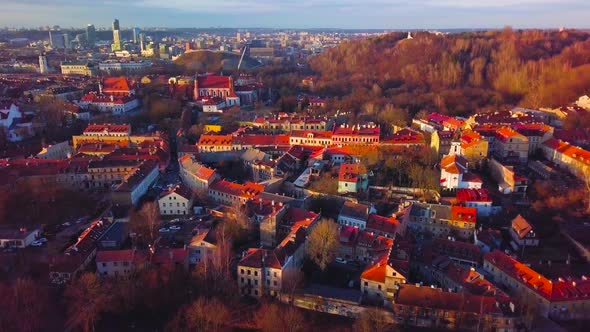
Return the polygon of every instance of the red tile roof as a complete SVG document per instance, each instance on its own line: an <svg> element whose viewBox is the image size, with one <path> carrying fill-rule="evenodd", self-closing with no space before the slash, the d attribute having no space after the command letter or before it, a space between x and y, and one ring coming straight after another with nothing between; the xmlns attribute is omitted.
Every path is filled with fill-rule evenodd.
<svg viewBox="0 0 590 332"><path fill-rule="evenodd" d="M487 189L481 188L483 189L470 189L466 188L464 189L459 189L456 195L457 201L462 202L492 202L492 200Z"/></svg>
<svg viewBox="0 0 590 332"><path fill-rule="evenodd" d="M230 89L231 85L231 81L229 76L204 75L202 76L198 76L197 79L198 89Z"/></svg>
<svg viewBox="0 0 590 332"><path fill-rule="evenodd" d="M209 189L225 193L229 195L242 197L243 198L251 198L256 196L260 193L264 191L264 185L259 184L251 182L247 182L243 184L236 183L224 180L220 180L213 183Z"/></svg>
<svg viewBox="0 0 590 332"><path fill-rule="evenodd" d="M445 292L441 289L407 284L401 284L395 301L395 305L399 305L428 308L451 311L470 312L476 314L482 312L486 314L499 314L503 311L496 305L496 299L492 296L483 296L464 293L457 293Z"/></svg>
<svg viewBox="0 0 590 332"><path fill-rule="evenodd" d="M366 229L370 231L375 231L390 234L395 234L400 224L398 220L394 217L387 217L381 216L374 213L369 215L366 226Z"/></svg>
<svg viewBox="0 0 590 332"><path fill-rule="evenodd" d="M127 78L123 77L108 77L103 79L103 90L105 94L116 93L130 93L132 84Z"/></svg>
<svg viewBox="0 0 590 332"><path fill-rule="evenodd" d="M515 232L518 236L521 239L525 237L529 232L533 230L532 226L528 223L526 219L519 214L512 221L511 227Z"/></svg>
<svg viewBox="0 0 590 332"><path fill-rule="evenodd" d="M467 173L467 167L468 163L466 159L459 155L451 154L453 155L448 155L442 158L441 162L441 166L447 173L456 174L462 174Z"/></svg>
<svg viewBox="0 0 590 332"><path fill-rule="evenodd" d="M96 263L111 262L125 262L144 263L148 261L148 256L146 252L141 250L127 249L129 250L116 250L98 251L96 257Z"/></svg>
<svg viewBox="0 0 590 332"><path fill-rule="evenodd" d="M282 267L279 260L273 251L273 250L264 249L256 248L250 248L247 252L237 265L254 268L270 268L281 269Z"/></svg>
<svg viewBox="0 0 590 332"><path fill-rule="evenodd" d="M127 133L131 131L131 129L130 125L126 124L121 125L115 124L89 124L84 131L84 134L93 133L106 133L104 132L113 133Z"/></svg>
<svg viewBox="0 0 590 332"><path fill-rule="evenodd" d="M349 182L356 183L358 180L358 178L361 173L361 166L363 165L357 164L350 164L344 163L346 164L341 164L339 171L339 181L344 182Z"/></svg>
<svg viewBox="0 0 590 332"><path fill-rule="evenodd" d="M477 209L472 207L452 206L451 211L451 216L452 220L459 220L465 222L476 223Z"/></svg>

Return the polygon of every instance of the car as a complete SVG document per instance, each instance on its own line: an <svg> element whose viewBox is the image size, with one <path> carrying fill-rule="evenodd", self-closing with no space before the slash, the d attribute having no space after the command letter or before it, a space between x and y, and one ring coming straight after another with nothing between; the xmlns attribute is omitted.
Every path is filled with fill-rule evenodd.
<svg viewBox="0 0 590 332"><path fill-rule="evenodd" d="M62 226L67 227L71 226L72 224L69 222L64 222L62 225Z"/></svg>
<svg viewBox="0 0 590 332"><path fill-rule="evenodd" d="M174 226L170 226L169 229L170 230L180 230L181 228L181 227L177 225L172 225Z"/></svg>
<svg viewBox="0 0 590 332"><path fill-rule="evenodd" d="M181 221L181 219L180 218L177 218L173 219L169 222L172 223L176 223Z"/></svg>
<svg viewBox="0 0 590 332"><path fill-rule="evenodd" d="M30 246L37 247L41 247L43 244L44 243L37 240L35 241L33 241L30 245Z"/></svg>
<svg viewBox="0 0 590 332"><path fill-rule="evenodd" d="M166 228L160 228L159 231L161 233L165 233L170 232L170 229Z"/></svg>
<svg viewBox="0 0 590 332"><path fill-rule="evenodd" d="M48 242L47 238L40 238L36 240L39 241L43 243L44 243Z"/></svg>
<svg viewBox="0 0 590 332"><path fill-rule="evenodd" d="M342 264L346 264L347 262L345 259L338 257L334 260L337 262Z"/></svg>

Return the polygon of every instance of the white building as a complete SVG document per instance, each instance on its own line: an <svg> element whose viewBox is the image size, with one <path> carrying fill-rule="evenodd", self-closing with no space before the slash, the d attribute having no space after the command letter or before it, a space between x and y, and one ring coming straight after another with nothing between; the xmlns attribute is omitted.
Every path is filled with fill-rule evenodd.
<svg viewBox="0 0 590 332"><path fill-rule="evenodd" d="M179 158L180 171L179 173L182 183L192 190L193 192L202 191L207 191L213 182L218 179L218 176L213 169L208 168L198 162L189 154Z"/></svg>
<svg viewBox="0 0 590 332"><path fill-rule="evenodd" d="M441 174L440 179L441 187L445 189L451 189L474 188L479 189L482 185L482 180L474 174L469 172L467 160L462 156L454 154L444 156L441 162Z"/></svg>
<svg viewBox="0 0 590 332"><path fill-rule="evenodd" d="M192 207L193 203L193 192L189 188L181 184L166 190L162 192L158 201L160 214L163 216L187 215L191 214Z"/></svg>
<svg viewBox="0 0 590 332"><path fill-rule="evenodd" d="M98 251L96 255L96 268L98 276L117 278L127 278L135 271L145 268L149 259L148 254L144 251L132 249L127 250L118 250Z"/></svg>
<svg viewBox="0 0 590 332"><path fill-rule="evenodd" d="M11 228L0 228L0 248L7 248L11 247L18 248L24 248L30 246L31 243L36 240L40 237L40 229L33 229L21 228L17 229Z"/></svg>
<svg viewBox="0 0 590 332"><path fill-rule="evenodd" d="M351 226L359 228L361 230L365 230L369 214L376 212L374 208L368 206L368 205L353 203L349 201L345 201L338 216L338 220L337 220L340 225Z"/></svg>
<svg viewBox="0 0 590 332"><path fill-rule="evenodd" d="M36 157L42 159L66 159L70 157L73 153L73 148L69 145L69 141L65 141L56 144L44 146L41 151L37 155Z"/></svg>
<svg viewBox="0 0 590 332"><path fill-rule="evenodd" d="M86 110L91 107L95 107L98 111L103 112L110 112L113 114L123 114L135 109L140 106L138 99L132 96L116 96L112 95L108 96L104 95L99 95L95 93L91 93L82 97L78 104L82 108Z"/></svg>
<svg viewBox="0 0 590 332"><path fill-rule="evenodd" d="M107 60L109 61L100 62L98 66L100 71L109 72L114 72L121 71L130 72L144 70L150 68L152 65L152 63L148 61L125 61Z"/></svg>
<svg viewBox="0 0 590 332"><path fill-rule="evenodd" d="M204 263L202 264L206 264L215 259L215 251L217 250L216 239L215 241L214 231L210 229L197 229L195 234L192 238L188 246L189 256L189 264L194 265Z"/></svg>

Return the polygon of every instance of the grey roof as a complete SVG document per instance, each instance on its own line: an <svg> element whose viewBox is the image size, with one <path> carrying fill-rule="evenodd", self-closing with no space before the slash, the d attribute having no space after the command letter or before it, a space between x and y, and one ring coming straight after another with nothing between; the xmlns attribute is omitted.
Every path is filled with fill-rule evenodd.
<svg viewBox="0 0 590 332"><path fill-rule="evenodd" d="M435 215L431 216L437 219L450 219L451 215L451 207L446 205L434 204L429 204L417 202L413 202L410 211L410 215L416 217L423 217L430 216L433 210Z"/></svg>
<svg viewBox="0 0 590 332"><path fill-rule="evenodd" d="M342 207L340 212L340 216L343 216L360 220L368 220L368 214L369 206L367 205L355 203L346 200Z"/></svg>

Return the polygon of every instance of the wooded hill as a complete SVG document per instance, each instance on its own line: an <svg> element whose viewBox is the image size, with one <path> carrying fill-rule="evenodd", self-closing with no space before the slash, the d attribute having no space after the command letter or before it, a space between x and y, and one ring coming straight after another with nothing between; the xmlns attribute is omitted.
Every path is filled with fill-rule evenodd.
<svg viewBox="0 0 590 332"><path fill-rule="evenodd" d="M336 97L335 107L342 109L357 109L368 102L380 105L392 104L397 108L406 108L413 114L423 109L454 115L466 115L480 109L490 109L511 105L519 105L527 107L555 107L570 103L582 95L590 92L590 34L578 31L543 31L537 30L517 31L507 28L501 31L496 31L443 35L421 32L415 34L413 39L406 39L407 34L395 33L360 41L350 41L328 50L310 60L311 69L320 76L315 93Z"/></svg>

